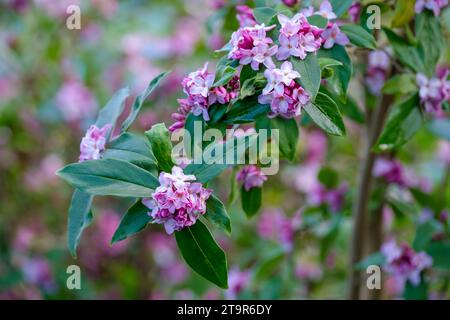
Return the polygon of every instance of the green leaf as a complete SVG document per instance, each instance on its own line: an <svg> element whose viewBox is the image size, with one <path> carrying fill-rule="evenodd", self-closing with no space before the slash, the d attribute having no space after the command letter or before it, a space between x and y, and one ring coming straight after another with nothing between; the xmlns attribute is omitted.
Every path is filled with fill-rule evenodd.
<svg viewBox="0 0 450 320"><path fill-rule="evenodd" d="M150 130L145 132L145 136L146 135L151 145L153 153L157 159L158 165L161 170L165 172L170 172L174 164L172 160L172 144L170 138L169 132L166 127L163 123L159 123L152 126Z"/></svg>
<svg viewBox="0 0 450 320"><path fill-rule="evenodd" d="M316 100L314 104L310 103L304 106L303 108L317 125L325 131L330 134L334 135L341 136L345 134L345 127L340 113L335 102L331 98L324 94L319 92L317 96Z"/></svg>
<svg viewBox="0 0 450 320"><path fill-rule="evenodd" d="M264 24L267 26L269 26L272 19L277 13L275 10L269 7L260 7L253 9L253 14L256 20L259 24Z"/></svg>
<svg viewBox="0 0 450 320"><path fill-rule="evenodd" d="M450 270L450 243L446 242L433 242L427 247L426 252L432 257L433 261L433 268L441 269L446 270Z"/></svg>
<svg viewBox="0 0 450 320"><path fill-rule="evenodd" d="M231 235L231 222L223 203L219 199L213 195L211 195L206 202L207 211L204 217L213 224L213 225Z"/></svg>
<svg viewBox="0 0 450 320"><path fill-rule="evenodd" d="M299 136L299 128L297 123L295 119L286 119L279 117L277 117L271 120L271 129L279 129L279 140L278 142L280 150L280 155L292 162L295 159L298 142Z"/></svg>
<svg viewBox="0 0 450 320"><path fill-rule="evenodd" d="M326 28L326 27L328 23L328 19L325 18L320 15L313 15L307 18L307 19L309 23L310 24L323 29Z"/></svg>
<svg viewBox="0 0 450 320"><path fill-rule="evenodd" d="M198 220L193 226L184 229L175 233L176 241L179 249L186 263L196 272L203 277L221 288L226 289L228 288L227 270L227 263L225 254L216 242L205 225Z"/></svg>
<svg viewBox="0 0 450 320"><path fill-rule="evenodd" d="M438 19L428 10L427 10L416 16L416 36L424 58L425 72L428 76L433 75L437 63L444 48L444 37L441 31L441 27Z"/></svg>
<svg viewBox="0 0 450 320"><path fill-rule="evenodd" d="M397 28L407 24L413 19L415 14L414 9L414 1L410 0L397 0L395 6L394 16L392 18L392 26L393 28Z"/></svg>
<svg viewBox="0 0 450 320"><path fill-rule="evenodd" d="M415 251L421 251L425 250L425 249L432 239L433 235L434 235L438 232L442 231L442 229L443 229L441 224L434 220L430 220L418 226L416 234L413 243L413 247Z"/></svg>
<svg viewBox="0 0 450 320"><path fill-rule="evenodd" d="M260 115L265 114L269 111L270 106L267 104L262 105L258 103L256 95L251 97L236 101L232 106L230 111L226 114L222 121L225 124L238 124L254 122L256 118Z"/></svg>
<svg viewBox="0 0 450 320"><path fill-rule="evenodd" d="M409 190L414 198L422 207L429 208L434 210L435 209L437 204L431 194L426 193L419 189L415 188L410 188Z"/></svg>
<svg viewBox="0 0 450 320"><path fill-rule="evenodd" d="M338 174L336 171L331 168L327 167L323 167L319 172L318 177L319 181L325 186L330 189L336 187L338 183Z"/></svg>
<svg viewBox="0 0 450 320"><path fill-rule="evenodd" d="M121 160L113 159L103 159L99 160L93 160L67 165L56 173L74 187L93 195L107 195L123 197L148 197L159 184L157 178L147 171L135 165Z"/></svg>
<svg viewBox="0 0 450 320"><path fill-rule="evenodd" d="M387 37L394 51L396 57L404 64L413 70L417 72L424 72L425 68L422 57L419 53L419 50L415 47L408 44L405 40L394 33L394 32L387 28L382 28Z"/></svg>
<svg viewBox="0 0 450 320"><path fill-rule="evenodd" d="M376 49L376 41L372 34L368 32L363 28L361 26L352 24L342 25L340 28L348 37L351 43L359 47L371 49Z"/></svg>
<svg viewBox="0 0 450 320"><path fill-rule="evenodd" d="M330 0L331 6L332 4L333 11L338 17L338 18L345 14L348 10L353 2L353 0Z"/></svg>
<svg viewBox="0 0 450 320"><path fill-rule="evenodd" d="M184 170L185 174L192 174L196 176L198 182L204 183L208 182L223 172L226 168L243 162L238 160L245 156L247 149L257 142L257 135L252 135L243 137L229 139L223 146L223 144L219 145L223 148L223 158L216 163L202 163L198 164L194 163L189 164ZM232 163L228 162L226 157L227 153L233 155L233 159ZM215 148L218 144L211 144L206 148L204 152L208 152L209 148ZM242 144L245 143L245 148L237 148L237 144L238 145Z"/></svg>
<svg viewBox="0 0 450 320"><path fill-rule="evenodd" d="M339 97L342 101L346 101L347 92L349 83L352 75L353 69L352 63L349 56L347 52L343 46L336 45L329 49L322 49L318 51L318 58L330 58L341 62L342 66L333 67L333 73L332 77L327 80L333 88L336 93L338 93Z"/></svg>
<svg viewBox="0 0 450 320"><path fill-rule="evenodd" d="M337 105L341 113L346 116L350 119L356 122L361 124L365 122L365 116L361 109L353 99L349 95L345 102L341 101L336 95L322 85L320 91L329 96Z"/></svg>
<svg viewBox="0 0 450 320"><path fill-rule="evenodd" d="M383 151L394 150L400 147L408 141L421 128L423 121L423 117L419 107L419 99L417 93L399 104L393 107L383 131L377 144L374 150L379 152Z"/></svg>
<svg viewBox="0 0 450 320"><path fill-rule="evenodd" d="M420 283L417 286L413 285L408 281L407 280L403 294L403 298L406 300L428 300L428 288L426 283L422 279Z"/></svg>
<svg viewBox="0 0 450 320"><path fill-rule="evenodd" d="M309 94L311 101L314 101L320 87L321 75L321 69L318 62L317 55L313 54L308 54L306 58L302 60L293 57L290 59L293 65L293 68L300 73L300 82L301 84Z"/></svg>
<svg viewBox="0 0 450 320"><path fill-rule="evenodd" d="M135 234L145 228L152 219L148 214L149 210L139 199L126 213L121 220L119 225L112 238L112 244L125 239Z"/></svg>
<svg viewBox="0 0 450 320"><path fill-rule="evenodd" d="M93 196L77 189L76 189L73 194L69 210L67 230L67 243L70 253L75 259L77 255L76 250L80 241L83 230L91 223L92 219L91 204L92 204Z"/></svg>
<svg viewBox="0 0 450 320"><path fill-rule="evenodd" d="M417 86L414 74L399 74L389 79L384 85L381 92L388 94L402 94L402 95L406 94L411 93L417 90Z"/></svg>
<svg viewBox="0 0 450 320"><path fill-rule="evenodd" d="M212 86L216 87L223 86L227 84L236 73L236 69L230 66L226 66L218 76L219 76Z"/></svg>
<svg viewBox="0 0 450 320"><path fill-rule="evenodd" d="M260 281L268 278L274 275L286 256L286 252L282 251L274 254L261 264L260 265L257 269L255 273L255 280Z"/></svg>
<svg viewBox="0 0 450 320"><path fill-rule="evenodd" d="M162 81L171 71L161 73L151 80L148 86L145 90L141 95L137 96L132 106L130 113L127 117L122 124L121 128L121 132L127 131L130 126L132 125L141 109L144 102L152 93L159 85Z"/></svg>
<svg viewBox="0 0 450 320"><path fill-rule="evenodd" d="M96 122L96 126L100 128L108 124L110 124L112 127L110 131L107 136L109 137L110 133L113 132L115 124L116 124L117 120L123 111L125 101L129 95L129 88L122 88L114 94L112 98L109 101L100 111Z"/></svg>
<svg viewBox="0 0 450 320"><path fill-rule="evenodd" d="M156 159L151 151L151 147L147 140L144 138L135 134L125 132L111 142L107 147L103 155L103 159L113 158L130 162L148 170L152 170L156 168Z"/></svg>
<svg viewBox="0 0 450 320"><path fill-rule="evenodd" d="M378 265L380 266L384 264L386 259L384 255L380 252L378 252L368 256L361 261L356 264L355 268L359 270L363 270L367 269L368 266L373 265Z"/></svg>
<svg viewBox="0 0 450 320"><path fill-rule="evenodd" d="M241 196L242 208L248 218L252 217L258 212L261 207L262 201L262 188L258 187L251 188L251 189L247 191L244 187L242 187L241 192Z"/></svg>
<svg viewBox="0 0 450 320"><path fill-rule="evenodd" d="M450 141L450 119L434 119L428 123L427 128L430 132L437 136L445 139Z"/></svg>
<svg viewBox="0 0 450 320"><path fill-rule="evenodd" d="M319 58L318 61L319 65L322 70L329 67L340 66L344 65L339 61L331 58Z"/></svg>

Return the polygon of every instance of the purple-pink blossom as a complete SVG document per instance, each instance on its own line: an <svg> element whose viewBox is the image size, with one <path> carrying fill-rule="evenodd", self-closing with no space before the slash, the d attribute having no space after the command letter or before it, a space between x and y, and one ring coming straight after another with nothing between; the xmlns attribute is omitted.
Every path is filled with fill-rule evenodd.
<svg viewBox="0 0 450 320"><path fill-rule="evenodd" d="M241 28L250 27L254 27L257 23L253 14L253 9L245 5L237 5L236 8L237 13L236 17L238 21Z"/></svg>
<svg viewBox="0 0 450 320"><path fill-rule="evenodd" d="M415 7L415 11L416 13L420 13L425 9L432 10L435 16L439 16L442 9L448 5L448 0L416 0Z"/></svg>
<svg viewBox="0 0 450 320"><path fill-rule="evenodd" d="M83 138L80 145L80 152L79 161L92 160L96 160L100 159L102 153L105 149L106 142L106 138L108 133L111 128L111 124L108 124L99 129L96 125L92 125L87 131L86 134Z"/></svg>
<svg viewBox="0 0 450 320"><path fill-rule="evenodd" d="M253 188L257 187L261 187L266 180L267 180L267 176L262 172L260 168L255 165L247 165L242 168L236 175L236 179L239 183L243 183L245 190L248 191Z"/></svg>
<svg viewBox="0 0 450 320"><path fill-rule="evenodd" d="M241 28L233 33L230 41L231 49L228 55L228 58L238 60L240 64L245 65L250 64L253 70L259 70L259 66L262 62L268 68L275 67L272 58L278 51L278 45L273 45L273 41L269 36L268 38L266 32L275 28L275 25L267 27L263 24L250 27Z"/></svg>
<svg viewBox="0 0 450 320"><path fill-rule="evenodd" d="M325 41L323 46L327 49L331 48L336 44L343 46L349 44L349 39L346 34L342 32L337 24L338 23L329 23L327 27L323 33L322 32L322 37Z"/></svg>
<svg viewBox="0 0 450 320"><path fill-rule="evenodd" d="M368 56L368 65L366 77L366 83L370 92L375 95L379 95L384 84L390 68L390 57L385 51L381 50L376 50L370 52Z"/></svg>
<svg viewBox="0 0 450 320"><path fill-rule="evenodd" d="M268 82L262 93L258 98L259 103L264 104L270 104L271 110L269 113L269 117L273 117L280 116L286 118L292 118L301 114L301 107L305 105L310 101L309 95L294 79L300 78L300 74L294 70L290 62L286 61L282 65L280 69L275 68L266 70L264 74Z"/></svg>
<svg viewBox="0 0 450 320"><path fill-rule="evenodd" d="M406 180L403 167L400 162L394 159L378 158L375 163L373 170L373 175L376 177L385 179L389 183L396 184L400 186L406 186Z"/></svg>
<svg viewBox="0 0 450 320"><path fill-rule="evenodd" d="M360 16L362 7L361 3L358 1L354 1L348 10L349 15L350 17L350 21L354 23L356 23L358 20Z"/></svg>
<svg viewBox="0 0 450 320"><path fill-rule="evenodd" d="M338 212L341 210L344 203L345 194L348 192L348 187L345 183L336 188L328 189L322 184L318 183L314 188L308 192L307 197L307 201L309 205L317 206L324 205L328 205L332 212Z"/></svg>
<svg viewBox="0 0 450 320"><path fill-rule="evenodd" d="M437 113L441 110L442 104L450 99L450 82L447 78L449 74L449 68L439 68L437 72L436 76L429 79L423 73L418 73L416 77L417 83L419 87L419 92L420 100L424 107L426 112Z"/></svg>
<svg viewBox="0 0 450 320"><path fill-rule="evenodd" d="M293 17L289 18L282 14L277 15L280 25L281 25L279 38L280 46L278 49L277 58L279 60L284 60L292 56L297 57L301 59L305 59L308 53L316 52L321 47L323 40L321 37L323 30L309 24L306 18L303 14L299 13Z"/></svg>
<svg viewBox="0 0 450 320"><path fill-rule="evenodd" d="M293 247L295 232L299 225L300 219L300 215L298 214L292 218L286 216L282 210L278 209L267 209L262 212L260 220L259 219L257 230L259 235L264 239L272 239L279 242L283 248L287 251L291 251Z"/></svg>
<svg viewBox="0 0 450 320"><path fill-rule="evenodd" d="M395 242L391 240L382 245L381 251L385 257L386 261L384 268L389 273L396 277L404 284L408 281L413 285L416 286L421 282L420 275L422 271L432 266L432 258L424 252L417 253L411 248L405 244L398 246Z"/></svg>
<svg viewBox="0 0 450 320"><path fill-rule="evenodd" d="M159 178L160 185L149 198L142 199L142 203L151 210L149 214L153 219L154 223L163 224L167 233L171 234L175 231L179 231L196 223L199 216L206 213L206 201L212 193L212 190L203 188L202 184L194 182L197 178L193 175L185 175L180 167L174 166L171 173L161 172Z"/></svg>
<svg viewBox="0 0 450 320"><path fill-rule="evenodd" d="M337 16L333 11L332 5L331 4L328 0L324 0L321 4L318 11L314 13L320 15L329 20L332 20L337 18Z"/></svg>
<svg viewBox="0 0 450 320"><path fill-rule="evenodd" d="M250 271L242 271L237 268L233 268L229 271L228 280L228 290L225 291L225 296L227 300L232 300L236 299L241 292L250 284L251 276Z"/></svg>
<svg viewBox="0 0 450 320"><path fill-rule="evenodd" d="M293 7L298 4L299 1L297 0L282 0L282 1L284 4L285 5L289 7Z"/></svg>
<svg viewBox="0 0 450 320"><path fill-rule="evenodd" d="M96 100L90 90L82 83L76 80L67 80L58 91L56 97L55 102L57 107L60 111L64 120L68 122L78 121L83 120L93 115L97 108Z"/></svg>

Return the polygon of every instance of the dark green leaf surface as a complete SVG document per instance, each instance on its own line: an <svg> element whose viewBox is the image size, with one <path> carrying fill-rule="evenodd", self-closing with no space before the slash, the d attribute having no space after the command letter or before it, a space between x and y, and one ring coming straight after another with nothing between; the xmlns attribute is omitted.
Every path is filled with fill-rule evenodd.
<svg viewBox="0 0 450 320"><path fill-rule="evenodd" d="M112 238L112 244L125 239L135 234L145 228L152 219L148 214L149 210L139 199L126 213L121 220L119 225Z"/></svg>
<svg viewBox="0 0 450 320"><path fill-rule="evenodd" d="M262 201L262 188L258 187L251 188L250 190L246 191L244 187L242 187L241 190L241 196L242 208L248 218L252 217L258 212L261 207Z"/></svg>
<svg viewBox="0 0 450 320"><path fill-rule="evenodd" d="M77 256L76 250L78 246L83 230L91 223L92 219L91 204L92 204L93 196L82 191L76 189L73 194L69 210L67 230L67 244L70 252L73 257Z"/></svg>
<svg viewBox="0 0 450 320"><path fill-rule="evenodd" d="M207 209L206 213L204 217L215 226L229 234L231 233L231 222L223 203L219 199L212 194L208 199L206 203Z"/></svg>
<svg viewBox="0 0 450 320"><path fill-rule="evenodd" d="M169 132L164 123L160 123L152 126L150 130L145 132L145 136L146 135L151 145L152 149L154 155L157 160L159 168L165 172L170 172L174 164L172 160L172 145Z"/></svg>

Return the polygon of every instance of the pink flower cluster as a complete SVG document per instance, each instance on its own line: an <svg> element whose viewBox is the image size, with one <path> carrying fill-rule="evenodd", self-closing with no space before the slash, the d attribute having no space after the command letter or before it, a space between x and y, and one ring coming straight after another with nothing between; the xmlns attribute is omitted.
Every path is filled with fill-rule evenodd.
<svg viewBox="0 0 450 320"><path fill-rule="evenodd" d="M400 186L406 186L407 184L405 175L403 167L399 161L392 159L380 158L376 160L373 170L373 175L379 178L383 178L389 183L396 184Z"/></svg>
<svg viewBox="0 0 450 320"><path fill-rule="evenodd" d="M101 152L105 150L106 140L107 134L111 128L111 124L106 124L103 128L99 129L96 125L92 125L88 130L82 140L80 146L80 152L79 161L92 160L98 160L101 156Z"/></svg>
<svg viewBox="0 0 450 320"><path fill-rule="evenodd" d="M259 66L262 62L268 68L275 67L272 58L278 51L278 46L273 44L273 40L269 37L267 37L267 32L275 28L275 25L267 27L263 24L250 27L241 28L233 33L230 41L231 49L228 55L228 58L238 60L240 64L245 65L251 64L252 69L259 70Z"/></svg>
<svg viewBox="0 0 450 320"><path fill-rule="evenodd" d="M313 6L310 6L302 10L301 13L307 17L314 15L319 15L329 20L337 19L337 15L333 12L333 9L331 3L327 0L323 0L321 4L318 11L315 11Z"/></svg>
<svg viewBox="0 0 450 320"><path fill-rule="evenodd" d="M55 100L56 106L60 111L64 120L68 122L71 122L83 120L93 115L97 108L96 100L91 92L84 84L77 80L66 80L57 93Z"/></svg>
<svg viewBox="0 0 450 320"><path fill-rule="evenodd" d="M171 132L184 127L185 121L188 114L192 113L197 116L202 116L205 121L209 121L210 119L208 111L209 106L215 103L223 104L227 104L233 99L237 97L239 86L239 77L236 76L231 79L226 86L212 87L215 79L215 75L207 71L208 63L205 63L204 67L200 70L190 73L187 77L183 79L182 84L184 93L187 94L187 98L183 99L177 99L180 105L177 111L172 114L172 118L176 121L169 129Z"/></svg>
<svg viewBox="0 0 450 320"><path fill-rule="evenodd" d="M416 286L420 283L420 275L423 270L432 266L432 258L424 252L417 253L406 244L399 246L393 241L389 241L382 245L381 251L386 259L385 270L397 278L404 284L408 281L412 284Z"/></svg>
<svg viewBox="0 0 450 320"><path fill-rule="evenodd" d="M282 64L280 69L274 68L265 70L264 74L267 80L267 84L258 98L259 103L264 104L270 104L271 110L269 113L269 117L275 117L279 115L285 118L292 118L301 114L301 106L306 105L310 99L309 95L295 80L296 78L300 78L300 74L294 70L290 62L287 61Z"/></svg>
<svg viewBox="0 0 450 320"><path fill-rule="evenodd" d="M267 179L267 178L261 170L260 168L255 165L247 165L242 168L237 174L236 178L239 183L243 183L245 190L248 191L253 188L256 187L261 187L263 184Z"/></svg>
<svg viewBox="0 0 450 320"><path fill-rule="evenodd" d="M417 83L419 87L419 92L421 103L424 105L426 112L439 113L442 107L442 104L450 99L450 81L447 80L449 73L449 69L445 68L439 68L437 71L436 77L429 79L422 73L418 73L416 77Z"/></svg>
<svg viewBox="0 0 450 320"><path fill-rule="evenodd" d="M245 5L237 5L236 8L237 13L236 17L238 21L241 28L250 27L257 25L253 12L253 9Z"/></svg>
<svg viewBox="0 0 450 320"><path fill-rule="evenodd" d="M297 57L301 59L305 59L308 53L316 52L321 47L323 40L321 37L323 30L309 24L304 14L298 13L291 19L281 14L278 15L278 19L281 26L279 38L280 48L278 49L277 58L280 60L284 60L292 56Z"/></svg>
<svg viewBox="0 0 450 320"><path fill-rule="evenodd" d="M260 220L258 222L257 231L261 238L268 239L272 239L278 241L281 245L286 251L291 251L293 246L294 239L295 233L300 223L300 215L298 214L292 218L286 216L282 210L278 209L267 209L262 212Z"/></svg>
<svg viewBox="0 0 450 320"><path fill-rule="evenodd" d="M168 234L172 234L174 231L178 231L186 227L192 226L197 220L199 216L206 213L206 201L212 193L212 190L203 188L202 183L195 183L196 177L193 175L185 175L180 167L174 166L171 173L161 172L159 178L160 186L154 192L151 197L143 199L142 202L146 207L150 209L149 215L153 218L155 223L164 224L165 229Z"/></svg>
<svg viewBox="0 0 450 320"><path fill-rule="evenodd" d="M448 0L416 0L415 7L415 11L416 13L420 13L425 9L432 10L435 16L439 16L442 9L448 5Z"/></svg>
<svg viewBox="0 0 450 320"><path fill-rule="evenodd" d="M370 92L374 95L379 95L384 84L390 68L390 58L388 54L384 51L380 50L371 51L368 56L368 67L366 77L366 83Z"/></svg>

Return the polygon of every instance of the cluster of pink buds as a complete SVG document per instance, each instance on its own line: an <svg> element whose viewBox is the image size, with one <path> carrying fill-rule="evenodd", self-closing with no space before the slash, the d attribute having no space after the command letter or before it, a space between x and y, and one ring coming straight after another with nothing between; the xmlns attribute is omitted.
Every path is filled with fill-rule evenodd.
<svg viewBox="0 0 450 320"><path fill-rule="evenodd" d="M271 107L271 111L269 113L269 117L275 117L279 115L285 118L292 118L301 114L301 106L305 105L310 101L309 94L294 80L300 77L300 74L294 70L290 62L287 61L282 64L280 69L275 68L266 70L264 74L268 82L262 93L258 98L259 103L264 104L270 103Z"/></svg>
<svg viewBox="0 0 450 320"><path fill-rule="evenodd" d="M239 77L235 76L232 78L226 86L213 87L215 75L207 71L208 63L205 63L204 67L200 70L191 73L182 81L183 91L188 97L184 99L178 99L179 106L178 111L172 114L172 118L176 121L169 129L171 132L184 127L185 121L188 114L191 113L197 116L202 116L205 121L209 121L210 119L208 111L209 106L215 103L223 104L227 104L233 99L237 97L239 86Z"/></svg>
<svg viewBox="0 0 450 320"><path fill-rule="evenodd" d="M259 66L262 62L267 68L274 67L272 56L277 53L278 49L277 45L273 45L273 40L269 37L267 37L267 32L275 28L275 25L267 27L263 24L250 27L241 28L233 33L230 41L231 49L227 58L238 60L240 64L245 65L251 64L252 69L259 70Z"/></svg>
<svg viewBox="0 0 450 320"><path fill-rule="evenodd" d="M418 73L416 77L417 83L420 89L419 93L421 102L424 107L426 112L440 113L442 106L442 104L450 99L450 81L446 80L449 74L449 69L445 68L439 68L437 71L436 77L429 79L422 73Z"/></svg>
<svg viewBox="0 0 450 320"><path fill-rule="evenodd" d="M267 179L267 178L261 170L260 168L255 165L247 165L242 168L237 174L236 179L239 183L243 183L245 190L248 191L253 188L257 187L261 187L263 184Z"/></svg>
<svg viewBox="0 0 450 320"><path fill-rule="evenodd" d="M100 159L102 151L106 150L105 149L106 141L106 137L111 127L109 123L102 128L98 128L96 125L92 125L87 131L86 134L83 138L80 145L80 152L79 161L92 160L96 160Z"/></svg>
<svg viewBox="0 0 450 320"><path fill-rule="evenodd" d="M376 160L373 171L373 175L376 177L385 179L389 183L396 184L399 186L406 186L407 184L405 176L403 167L399 161L392 159L380 158Z"/></svg>
<svg viewBox="0 0 450 320"><path fill-rule="evenodd" d="M203 188L201 183L191 182L196 180L195 175L185 175L180 167L174 166L171 173L161 172L159 178L160 186L154 192L151 197L143 199L142 202L146 207L150 209L149 215L153 218L155 223L164 224L165 230L169 234L195 224L199 216L206 213L206 200L210 197L212 190Z"/></svg>
<svg viewBox="0 0 450 320"><path fill-rule="evenodd" d="M366 78L366 83L370 92L374 95L379 95L384 84L386 80L390 67L390 58L388 54L384 51L380 50L371 51L368 56L368 66Z"/></svg>
<svg viewBox="0 0 450 320"><path fill-rule="evenodd" d="M425 9L432 10L435 16L439 16L442 9L448 5L448 0L416 0L415 7L415 11L416 13L420 13Z"/></svg>
<svg viewBox="0 0 450 320"><path fill-rule="evenodd" d="M257 25L257 23L254 16L253 11L251 8L245 5L237 5L236 8L237 13L236 17L238 21L241 28L250 27Z"/></svg>
<svg viewBox="0 0 450 320"><path fill-rule="evenodd" d="M301 59L305 59L308 53L316 52L321 47L323 40L321 37L323 30L308 23L306 16L300 13L291 18L291 19L281 14L278 15L278 19L281 26L279 38L280 47L277 54L277 59L284 60L292 56L297 57Z"/></svg>
<svg viewBox="0 0 450 320"><path fill-rule="evenodd" d="M420 275L423 270L432 266L432 258L424 252L417 253L406 244L399 246L393 241L389 241L382 246L381 251L386 259L385 270L400 280L403 284L407 281L416 286L420 283Z"/></svg>

